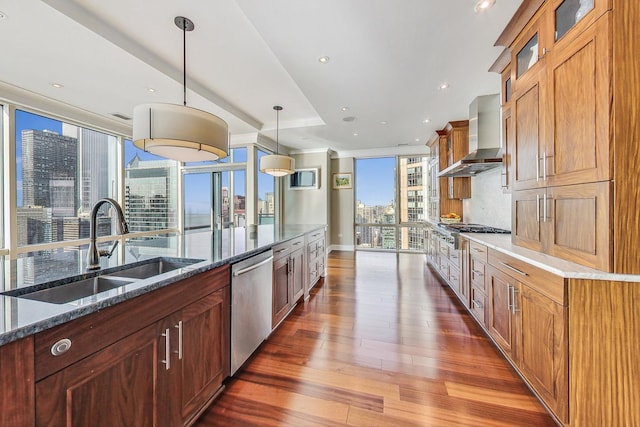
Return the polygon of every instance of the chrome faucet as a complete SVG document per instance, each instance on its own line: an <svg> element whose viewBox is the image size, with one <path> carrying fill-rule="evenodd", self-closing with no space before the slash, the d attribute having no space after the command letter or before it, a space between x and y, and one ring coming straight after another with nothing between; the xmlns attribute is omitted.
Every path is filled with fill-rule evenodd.
<svg viewBox="0 0 640 427"><path fill-rule="evenodd" d="M111 204L117 215L117 228L119 234L126 234L129 232L127 223L126 223L122 209L118 203L114 199L108 198L103 198L96 202L92 209L90 219L90 241L87 256L87 270L95 270L100 269L99 257L104 256L110 257L119 242L116 240L110 251L102 250L98 251L96 242L97 236L96 226L98 210L102 204L107 203Z"/></svg>

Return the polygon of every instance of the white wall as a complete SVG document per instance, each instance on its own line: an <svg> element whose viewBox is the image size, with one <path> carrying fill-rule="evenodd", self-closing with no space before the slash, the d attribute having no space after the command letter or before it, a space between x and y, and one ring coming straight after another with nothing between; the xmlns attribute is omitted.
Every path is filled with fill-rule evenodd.
<svg viewBox="0 0 640 427"><path fill-rule="evenodd" d="M283 216L285 224L330 224L330 214L329 185L330 173L329 168L330 163L329 152L306 153L293 155L296 169L318 168L319 174L319 189L289 190L288 177L284 177L286 181L283 186L284 198L284 214Z"/></svg>
<svg viewBox="0 0 640 427"><path fill-rule="evenodd" d="M350 189L331 189L331 225L329 235L329 243L334 250L354 250L354 205L355 207L354 194L355 188ZM331 173L354 173L354 158L350 157L346 158L337 158L331 160Z"/></svg>
<svg viewBox="0 0 640 427"><path fill-rule="evenodd" d="M480 174L471 178L471 198L463 200L463 210L465 222L470 223L476 223L511 230L511 194L503 192L501 185L501 174L502 168L498 167Z"/></svg>

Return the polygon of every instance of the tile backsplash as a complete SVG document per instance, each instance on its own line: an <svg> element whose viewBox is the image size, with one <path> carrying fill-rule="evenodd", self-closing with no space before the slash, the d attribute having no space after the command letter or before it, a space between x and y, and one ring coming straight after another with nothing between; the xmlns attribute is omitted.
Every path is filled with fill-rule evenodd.
<svg viewBox="0 0 640 427"><path fill-rule="evenodd" d="M464 222L482 224L511 230L511 194L503 192L501 185L501 174L502 168L498 167L480 174L471 178L471 198L463 200L463 206Z"/></svg>

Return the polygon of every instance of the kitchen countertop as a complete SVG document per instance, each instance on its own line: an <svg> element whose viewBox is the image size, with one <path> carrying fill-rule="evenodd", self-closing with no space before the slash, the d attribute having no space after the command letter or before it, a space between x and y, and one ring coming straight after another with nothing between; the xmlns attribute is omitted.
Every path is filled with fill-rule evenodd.
<svg viewBox="0 0 640 427"><path fill-rule="evenodd" d="M640 275L616 274L594 269L578 264L512 244L510 234L459 233L460 235L468 239L485 245L490 248L508 255L544 270L565 278L634 282L640 282Z"/></svg>
<svg viewBox="0 0 640 427"><path fill-rule="evenodd" d="M270 224L251 228L228 229L224 232L200 231L190 232L181 237L174 233L166 236L160 245L155 246L147 241L127 241L124 250L124 262L120 265L115 259L101 260L103 268L98 274L107 274L124 268L134 262L157 257L177 258L178 247L183 247L187 258L200 260L188 266L153 277L135 282L91 297L65 304L48 303L22 298L0 295L0 346L105 308L226 264L232 264L267 250L279 243L299 237L317 229L324 229L326 225L291 225L279 227ZM3 292L19 293L22 288L35 286L50 287L83 278L94 277L97 272L85 272L86 246L82 248L63 248L59 250L34 252L15 260L4 260L4 281Z"/></svg>

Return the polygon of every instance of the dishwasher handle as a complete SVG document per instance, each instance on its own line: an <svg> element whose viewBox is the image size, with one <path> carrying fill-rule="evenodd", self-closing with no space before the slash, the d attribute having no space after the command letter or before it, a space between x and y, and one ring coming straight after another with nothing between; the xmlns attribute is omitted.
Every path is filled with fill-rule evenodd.
<svg viewBox="0 0 640 427"><path fill-rule="evenodd" d="M237 271L233 273L233 277L236 277L249 272L266 264L272 261L274 256L270 256L270 257L258 263L245 268Z"/></svg>

